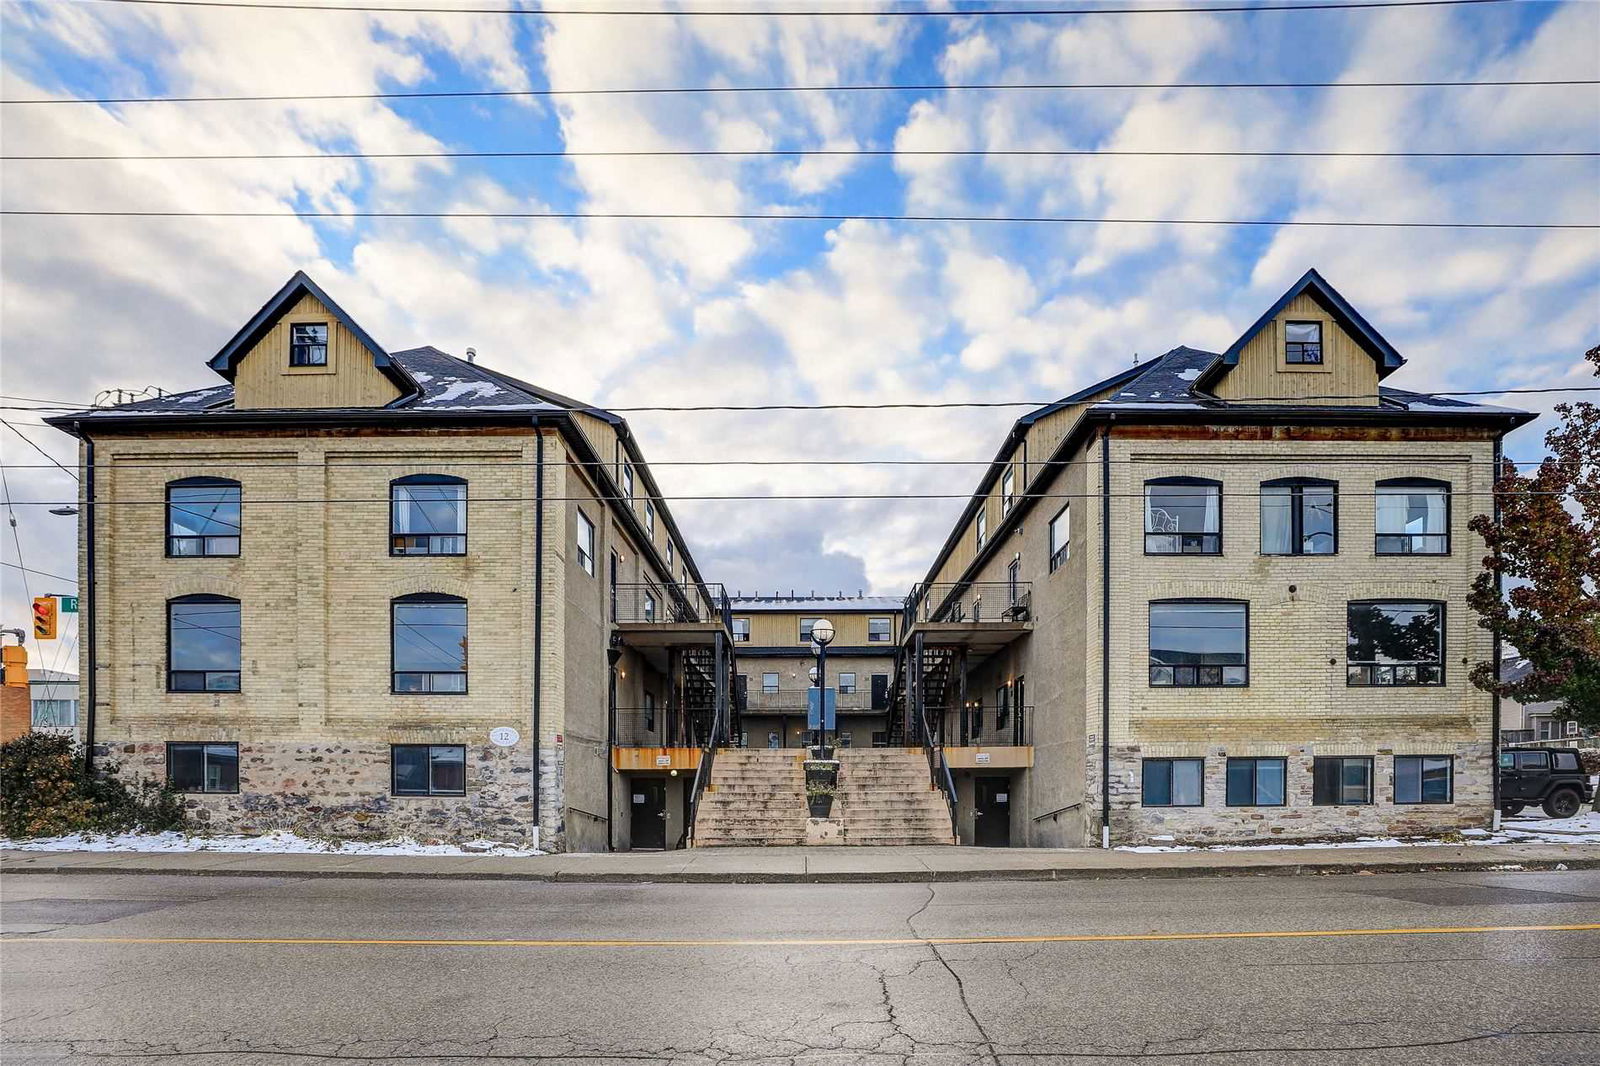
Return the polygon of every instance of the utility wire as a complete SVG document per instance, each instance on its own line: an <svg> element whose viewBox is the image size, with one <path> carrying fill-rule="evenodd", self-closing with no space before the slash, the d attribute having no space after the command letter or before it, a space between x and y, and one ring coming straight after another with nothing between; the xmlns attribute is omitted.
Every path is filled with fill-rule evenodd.
<svg viewBox="0 0 1600 1066"><path fill-rule="evenodd" d="M814 9L792 8L672 8L498 7L466 6L439 7L360 3L350 5L313 3L304 0L276 3L249 0L92 0L99 3L192 8L310 11L545 16L557 15L706 17L912 17L945 18L997 16L1087 16L1095 15L1245 13L1261 11L1311 11L1456 6L1506 3L1510 0L1331 0L1325 3L1271 2L1211 6L1035 7L1004 7L933 9L923 8L832 8Z"/></svg>
<svg viewBox="0 0 1600 1066"><path fill-rule="evenodd" d="M8 567L36 575L50 578L54 580L64 581L76 584L76 579L39 570L0 560L0 566Z"/></svg>
<svg viewBox="0 0 1600 1066"><path fill-rule="evenodd" d="M794 148L786 149L536 150L460 150L376 152L342 151L256 153L159 154L113 153L73 155L25 154L0 155L0 162L148 161L258 161L321 160L641 158L667 158L912 157L1028 157L1051 158L1086 157L1261 158L1587 158L1600 157L1600 151L1369 151L1349 150L1329 151L1094 149L894 149L855 148L839 149Z"/></svg>
<svg viewBox="0 0 1600 1066"><path fill-rule="evenodd" d="M975 492L957 493L781 494L687 495L675 494L649 498L664 503L690 501L836 501L859 500L971 500ZM468 497L468 505L501 504L526 504L559 502L634 503L634 498L624 495L595 494L579 496L510 496ZM289 498L241 500L241 508L267 506L316 504L321 505L369 504L389 506L393 502L390 496L378 497ZM1540 496L1563 497L1600 496L1600 490L1535 490L1504 492L1493 490L1452 490L1445 493L1453 497ZM1013 501L1063 499L1101 499L1103 494L1098 492L1068 493L1019 493L1012 496ZM166 499L88 500L89 505L97 507L125 507L168 506ZM21 500L10 502L15 506L57 507L68 505L60 501ZM1382 492L1344 491L1339 494L1347 498L1374 498L1388 494ZM1241 491L1228 494L1234 498L1282 497L1269 493ZM1144 500L1146 494L1142 492L1112 493L1111 498ZM70 506L79 506L78 501L71 501Z"/></svg>
<svg viewBox="0 0 1600 1066"><path fill-rule="evenodd" d="M870 466L951 467L960 466L987 467L1005 462L992 459L958 460L926 459L847 459L829 460L797 459L710 459L706 460L650 460L644 465L651 467L843 467ZM272 460L252 460L226 456L215 460L229 469L410 469L429 464L429 460L414 459L307 462L283 462ZM172 470L175 465L189 466L211 457L199 456L166 462L137 462L107 461L94 464L96 470ZM456 468L531 468L540 465L536 460L445 460L435 460L434 465ZM1114 459L1050 460L1032 461L1024 465L1031 467L1099 466L1103 461L1121 465L1148 465L1148 460ZM547 465L565 465L586 468L611 469L619 464L602 460L567 459L559 461L547 461ZM1565 465L1585 465L1583 460L1551 460L1502 460L1520 466L1536 466L1543 462ZM1497 467L1494 461L1467 460L1449 463L1454 467ZM10 463L0 465L9 470L52 469L50 465ZM1408 460L1379 460L1404 465ZM1344 462L1331 454L1329 460Z"/></svg>
<svg viewBox="0 0 1600 1066"><path fill-rule="evenodd" d="M1017 407L1038 408L1063 404L1062 398L1044 400L986 401L918 401L863 403L775 404L735 405L731 404L630 406L575 406L561 410L579 413L623 414L642 413L739 412L838 410L943 409L983 409ZM1386 393L1347 393L1304 396L1259 395L1224 398L1198 395L1181 400L1167 401L1149 400L1141 410L1156 406L1224 411L1231 409L1205 407L1211 403L1261 402L1394 399ZM1519 387L1496 389L1434 391L1420 395L1427 397L1459 397L1588 393L1600 392L1600 386L1560 386L1556 387ZM81 412L110 411L117 408L32 406L28 407L0 404L0 410ZM426 406L405 410L428 411ZM157 410L148 413L157 414L167 413Z"/></svg>
<svg viewBox="0 0 1600 1066"><path fill-rule="evenodd" d="M690 86L496 90L419 90L348 93L116 97L49 97L0 99L0 105L22 105L283 102L420 99L552 98L586 96L721 95L797 93L917 93L987 91L1174 90L1260 90L1523 87L1582 87L1600 84L1600 79L1500 79L1496 80L1442 80L1259 82L1254 81L1182 82L949 83L867 83L827 85Z"/></svg>
<svg viewBox="0 0 1600 1066"><path fill-rule="evenodd" d="M769 212L733 213L609 212L451 212L335 210L240 211L4 209L0 215L37 217L132 218L382 219L465 219L488 220L586 219L672 221L933 222L976 223L1120 225L1192 225L1207 226L1461 230L1597 230L1600 224L1563 222L1447 222L1277 219L1199 219L1039 216L834 214Z"/></svg>
<svg viewBox="0 0 1600 1066"><path fill-rule="evenodd" d="M41 455L49 460L51 464L77 481L79 476L73 471L62 464L25 434L14 424L0 418L0 424L12 430L13 433Z"/></svg>

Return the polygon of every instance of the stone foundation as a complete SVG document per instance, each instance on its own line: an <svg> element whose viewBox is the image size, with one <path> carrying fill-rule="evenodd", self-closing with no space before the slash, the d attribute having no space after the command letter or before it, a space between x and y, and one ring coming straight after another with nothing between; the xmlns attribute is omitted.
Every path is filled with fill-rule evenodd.
<svg viewBox="0 0 1600 1066"><path fill-rule="evenodd" d="M1447 804L1394 804L1393 755L1385 748L1374 755L1373 804L1353 806L1318 806L1313 804L1313 752L1287 755L1287 805L1279 807L1226 806L1226 748L1170 756L1164 749L1159 757L1205 757L1204 807L1145 807L1141 805L1142 751L1136 746L1113 748L1111 825L1113 845L1166 844L1262 843L1355 838L1359 836L1436 836L1469 828L1488 828L1492 812L1492 770L1488 745L1460 745L1451 750L1428 750L1425 754L1455 755L1454 802ZM1404 749L1400 754L1424 754Z"/></svg>
<svg viewBox="0 0 1600 1066"><path fill-rule="evenodd" d="M466 796L398 796L391 794L390 745L381 743L301 742L259 743L239 742L239 792L186 795L187 815L197 830L253 834L285 829L302 835L350 838L412 837L420 841L454 842L483 838L526 846L538 845L541 837L533 821L531 750L526 743L508 748L486 745L466 745ZM160 742L97 744L95 754L102 765L115 764L122 776L166 779L166 744ZM545 808L560 807L558 794Z"/></svg>

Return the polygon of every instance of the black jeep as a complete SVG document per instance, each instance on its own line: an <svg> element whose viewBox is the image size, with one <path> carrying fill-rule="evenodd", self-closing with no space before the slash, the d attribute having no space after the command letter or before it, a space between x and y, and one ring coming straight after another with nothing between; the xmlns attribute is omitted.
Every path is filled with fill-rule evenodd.
<svg viewBox="0 0 1600 1066"><path fill-rule="evenodd" d="M1593 801L1594 791L1585 772L1579 751L1575 748L1506 749L1499 754L1501 811L1506 816L1516 815L1530 805L1542 805L1545 814L1552 818L1567 818L1576 815L1584 805Z"/></svg>

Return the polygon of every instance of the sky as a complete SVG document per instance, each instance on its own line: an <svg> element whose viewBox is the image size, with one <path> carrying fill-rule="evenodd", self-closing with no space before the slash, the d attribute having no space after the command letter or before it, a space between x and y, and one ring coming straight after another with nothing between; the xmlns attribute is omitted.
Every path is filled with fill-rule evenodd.
<svg viewBox="0 0 1600 1066"><path fill-rule="evenodd" d="M7 216L0 227L0 374L7 395L86 403L108 388L196 389L217 382L204 363L296 269L304 269L387 349L429 344L594 404L1051 400L1180 344L1220 351L1310 266L1319 269L1410 361L1387 383L1411 389L1494 389L1591 383L1580 354L1600 338L1600 235L1595 231L1081 225L867 221L135 219ZM0 71L4 99L894 83L919 90L14 106L0 108L3 154L276 153L539 150L1008 149L1535 152L1600 150L1600 94L1595 87L1181 89L1173 82L1511 80L1600 77L1600 3L1522 3L1350 10L904 18L883 14L790 17L291 11L2 0ZM877 155L628 158L3 162L0 201L6 209L522 211L1034 216L1463 222L1600 222L1600 159ZM1019 409L631 415L664 494L970 493ZM962 499L808 501L773 499L672 504L704 576L741 591L898 594L925 575ZM27 411L9 410L2 448L11 500L68 500L76 487L20 438L72 466L73 444ZM72 520L20 505L0 558L65 578L75 573ZM28 595L70 591L68 581L6 569L1 625L26 624ZM673 466L728 459L938 460L950 466ZM963 91L942 85L1023 82L1140 82L1152 89ZM1510 437L1507 454L1537 458L1546 417ZM74 629L41 649L47 666L70 661ZM571 0L558 6L641 10L651 0ZM1547 412L1557 397L1515 397L1508 404Z"/></svg>

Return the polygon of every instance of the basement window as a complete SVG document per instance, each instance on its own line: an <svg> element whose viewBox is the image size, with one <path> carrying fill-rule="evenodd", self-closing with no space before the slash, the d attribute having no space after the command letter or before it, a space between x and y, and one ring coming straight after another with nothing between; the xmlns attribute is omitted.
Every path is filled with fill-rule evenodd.
<svg viewBox="0 0 1600 1066"><path fill-rule="evenodd" d="M293 367L327 366L328 336L328 327L326 323L297 323L290 326L290 346L289 365Z"/></svg>
<svg viewBox="0 0 1600 1066"><path fill-rule="evenodd" d="M1449 756L1394 756L1394 803L1399 804L1448 804L1453 802L1453 758Z"/></svg>
<svg viewBox="0 0 1600 1066"><path fill-rule="evenodd" d="M465 747L461 745L430 745L408 744L391 746L392 780L392 794L405 796L448 795L462 796L466 795L465 766Z"/></svg>
<svg viewBox="0 0 1600 1066"><path fill-rule="evenodd" d="M1147 807L1198 807L1204 805L1204 760L1200 758L1152 758L1143 760L1141 804Z"/></svg>
<svg viewBox="0 0 1600 1066"><path fill-rule="evenodd" d="M1318 322L1300 322L1290 321L1285 323L1285 362L1291 365L1321 365L1323 361L1322 338L1322 324Z"/></svg>
<svg viewBox="0 0 1600 1066"><path fill-rule="evenodd" d="M237 743L207 743L169 742L167 746L167 775L170 786L179 791L191 793L237 793L239 789L238 777L239 755Z"/></svg>
<svg viewBox="0 0 1600 1066"><path fill-rule="evenodd" d="M1283 806L1287 804L1286 786L1287 764L1285 758L1229 758L1227 762L1226 801L1227 806Z"/></svg>
<svg viewBox="0 0 1600 1066"><path fill-rule="evenodd" d="M1372 803L1373 758L1369 757L1315 757L1313 767L1313 805L1367 805Z"/></svg>

